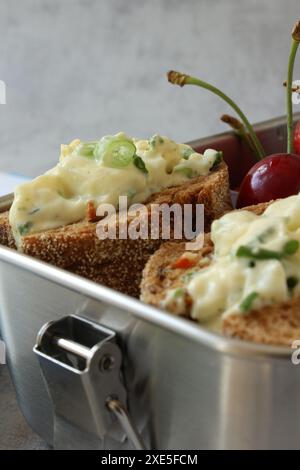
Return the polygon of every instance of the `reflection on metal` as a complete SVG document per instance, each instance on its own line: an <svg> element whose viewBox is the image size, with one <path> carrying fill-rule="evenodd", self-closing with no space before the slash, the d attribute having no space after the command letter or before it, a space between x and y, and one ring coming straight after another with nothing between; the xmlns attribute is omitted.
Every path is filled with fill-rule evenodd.
<svg viewBox="0 0 300 470"><path fill-rule="evenodd" d="M6 364L6 359L5 348L5 344L1 339L0 342L0 365Z"/></svg>
<svg viewBox="0 0 300 470"><path fill-rule="evenodd" d="M4 81L2 80L0 80L0 104L6 104L6 85Z"/></svg>
<svg viewBox="0 0 300 470"><path fill-rule="evenodd" d="M121 379L121 367L122 357L121 352L116 342L115 332L91 321L72 315L44 325L38 334L37 341L34 351L38 356L43 375L48 387L54 410L55 447L59 449L66 438L75 445L79 431L84 432L102 441L108 436L121 443L127 437L136 449L144 448L142 442L129 416L126 408L127 394Z"/></svg>
<svg viewBox="0 0 300 470"><path fill-rule="evenodd" d="M113 412L118 419L124 431L129 439L132 443L135 449L144 451L145 447L139 434L126 409L122 403L118 399L114 398L109 398L107 401L107 406L109 410Z"/></svg>

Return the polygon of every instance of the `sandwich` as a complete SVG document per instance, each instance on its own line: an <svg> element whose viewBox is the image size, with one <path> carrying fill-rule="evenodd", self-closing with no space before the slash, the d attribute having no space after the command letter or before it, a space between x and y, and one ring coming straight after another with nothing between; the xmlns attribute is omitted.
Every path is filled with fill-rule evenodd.
<svg viewBox="0 0 300 470"><path fill-rule="evenodd" d="M149 260L144 270L141 286L141 300L176 315L180 315L199 323L210 330L220 332L228 336L244 340L274 345L290 346L296 340L300 338L300 194L283 199L253 206L240 210L230 211L212 223L211 232L205 235L203 247L195 251L187 251L185 242L167 242Z"/></svg>
<svg viewBox="0 0 300 470"><path fill-rule="evenodd" d="M229 189L228 170L220 152L210 149L200 154L186 144L178 144L168 138L157 135L148 140L134 140L121 132L93 142L83 142L78 139L62 147L58 164L43 175L16 188L11 210L0 215L0 243L24 253L132 296L138 297L143 268L151 255L165 242L160 230L156 237L131 239L118 236L122 225L128 226L137 217L129 211L134 204L143 204L146 217L150 217L152 205L164 204L170 206L176 202L182 207L186 204L204 204L205 227L208 231L211 223L231 207ZM106 224L115 231L115 237L99 237L97 229L104 219ZM128 209L120 209L120 197L127 199ZM113 207L117 213L108 217L109 207Z"/></svg>

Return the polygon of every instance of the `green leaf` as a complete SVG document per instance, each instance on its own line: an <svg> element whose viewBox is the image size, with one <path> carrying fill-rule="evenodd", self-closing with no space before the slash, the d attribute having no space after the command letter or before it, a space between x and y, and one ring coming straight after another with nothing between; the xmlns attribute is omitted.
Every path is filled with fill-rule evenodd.
<svg viewBox="0 0 300 470"><path fill-rule="evenodd" d="M240 307L240 309L244 312L246 312L250 310L254 301L258 296L258 294L257 292L253 292L246 296L245 299L241 302Z"/></svg>
<svg viewBox="0 0 300 470"><path fill-rule="evenodd" d="M148 174L148 171L144 162L142 158L137 155L134 155L133 160L134 165L141 171L146 174Z"/></svg>

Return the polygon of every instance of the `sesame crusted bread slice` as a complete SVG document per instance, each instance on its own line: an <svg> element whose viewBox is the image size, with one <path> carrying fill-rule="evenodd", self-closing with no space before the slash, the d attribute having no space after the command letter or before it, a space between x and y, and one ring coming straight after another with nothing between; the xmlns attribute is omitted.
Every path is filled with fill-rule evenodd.
<svg viewBox="0 0 300 470"><path fill-rule="evenodd" d="M178 263L185 251L185 243L167 242L155 254L151 256L144 270L141 286L141 300L146 303L164 308L167 291L181 289L194 272L198 271L209 265L213 251L213 244L208 233L205 237L204 247L200 250L189 255L192 263ZM295 297L287 301L265 306L257 310L253 310L244 315L236 314L227 316L221 320L221 330L225 335L255 342L273 345L291 346L292 341L300 338L300 297ZM178 302L168 302L167 308L170 312L184 316L189 317L192 305L192 300L185 292L184 302L178 311ZM259 215L262 214L270 203L245 208Z"/></svg>
<svg viewBox="0 0 300 470"><path fill-rule="evenodd" d="M110 239L100 240L96 233L97 222L90 222L86 220L80 222L44 232L29 234L21 238L20 250L24 253L68 270L127 294L138 297L143 268L149 258L163 243L163 239L142 239L132 240ZM149 218L151 204L160 204L164 203L170 205L177 203L181 205L188 204L204 204L205 216L205 226L208 231L212 220L219 217L231 207L229 189L228 169L223 161L218 167L207 175L195 178L179 186L171 187L153 195L146 201ZM0 220L0 242L5 245L13 246L12 236L8 220L8 214L4 213ZM132 221L130 217L128 223Z"/></svg>
<svg viewBox="0 0 300 470"><path fill-rule="evenodd" d="M12 232L10 226L8 216L8 212L6 211L2 213L0 213L0 245L9 246L7 247L15 248L15 243Z"/></svg>
<svg viewBox="0 0 300 470"><path fill-rule="evenodd" d="M162 307L165 299L167 290L181 289L194 272L198 271L209 264L211 255L213 251L213 245L208 234L206 234L203 248L197 251L189 253L189 257L193 262L191 267L176 267L176 263L186 251L185 248L186 243L182 241L178 242L174 241L164 243L151 257L144 268L141 285L141 294L140 299L144 302L155 306ZM176 302L168 304L168 310L174 313L189 317L192 303L191 300L186 293L184 309L178 312Z"/></svg>
<svg viewBox="0 0 300 470"><path fill-rule="evenodd" d="M191 267L176 268L176 262L185 252L185 247L186 243L183 241L177 242L175 241L167 242L151 256L143 272L141 287L141 300L151 305L159 306L163 300L167 289L181 288L186 280L196 271L208 265L210 261L210 257L213 251L213 245L209 234L205 234L204 245L202 249L190 253L189 255L193 262ZM262 214L270 203L264 203L246 208L244 208L258 215ZM187 306L187 310L184 314L188 317L190 302L188 298ZM172 311L172 307L168 310Z"/></svg>
<svg viewBox="0 0 300 470"><path fill-rule="evenodd" d="M292 343L300 338L300 297L297 296L286 302L282 302L275 305L271 305L265 306L258 310L254 310L248 314L244 315L231 315L223 319L222 324L222 330L225 335L238 338L244 340L274 345L279 345L291 347Z"/></svg>

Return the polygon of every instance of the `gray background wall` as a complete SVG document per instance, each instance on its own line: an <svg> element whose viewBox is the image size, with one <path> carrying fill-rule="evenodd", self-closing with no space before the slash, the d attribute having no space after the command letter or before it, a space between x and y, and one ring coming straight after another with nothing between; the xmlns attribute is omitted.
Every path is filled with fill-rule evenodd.
<svg viewBox="0 0 300 470"><path fill-rule="evenodd" d="M225 105L207 92L196 88L179 89L168 84L165 78L166 71L172 67L199 76L221 87L239 102L253 122L284 113L284 93L281 84L285 76L289 45L289 34L291 26L300 15L299 0L56 0L0 0L0 78L7 83L7 106L0 106L0 170L13 171L33 176L56 164L60 143L69 141L75 137L94 139L105 134L123 130L135 136L149 136L156 132L167 134L181 142L225 129L217 119L226 109ZM300 59L295 72L300 79Z"/></svg>
<svg viewBox="0 0 300 470"><path fill-rule="evenodd" d="M290 40L288 35L292 25L300 16L299 0L81 0L0 0L0 78L7 84L7 105L0 105L0 171L12 171L33 177L56 163L60 144L76 137L92 139L123 130L135 136L149 136L156 132L168 135L181 142L224 130L217 118L228 108L216 98L197 88L180 89L167 84L165 77L166 70L173 68L196 75L214 83L236 99L253 122L284 114L284 92L281 84L285 76ZM35 448L43 445L28 429L17 409L15 400L6 370L2 365L0 372L0 448ZM300 80L300 56L294 76Z"/></svg>

